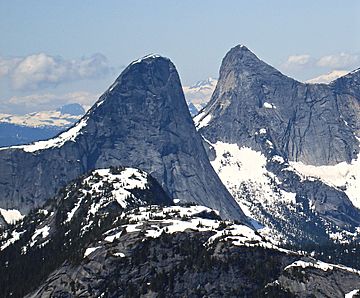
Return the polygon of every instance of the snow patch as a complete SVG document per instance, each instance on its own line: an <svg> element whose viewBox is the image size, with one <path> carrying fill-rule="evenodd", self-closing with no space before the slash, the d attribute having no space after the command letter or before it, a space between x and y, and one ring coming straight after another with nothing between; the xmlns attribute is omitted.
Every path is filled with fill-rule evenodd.
<svg viewBox="0 0 360 298"><path fill-rule="evenodd" d="M275 162L282 164L285 162L284 158L278 155L274 155L272 158L272 161Z"/></svg>
<svg viewBox="0 0 360 298"><path fill-rule="evenodd" d="M34 246L37 240L35 239L39 236L40 236L44 239L45 238L49 235L50 228L49 226L45 226L42 228L36 229L32 237L31 238L30 247Z"/></svg>
<svg viewBox="0 0 360 298"><path fill-rule="evenodd" d="M120 237L122 233L122 231L121 231L117 233L109 236L106 236L104 240L108 242L112 242L111 243L116 239L120 238Z"/></svg>
<svg viewBox="0 0 360 298"><path fill-rule="evenodd" d="M218 142L212 145L216 152L216 159L210 163L218 174L223 183L230 189L234 186L238 185L244 182L248 184L254 185L257 190L257 195L266 201L275 203L279 200L278 196L274 197L273 195L274 191L272 187L272 180L276 180L275 175L266 169L266 157L261 152L255 151L247 147L240 147L236 144L229 144L218 141ZM295 193L291 193L280 190L281 195L280 198L289 203L295 203Z"/></svg>
<svg viewBox="0 0 360 298"><path fill-rule="evenodd" d="M96 246L98 247L91 247L86 249L84 253L84 258L88 256L95 251L100 248L102 247L100 246Z"/></svg>
<svg viewBox="0 0 360 298"><path fill-rule="evenodd" d="M351 292L345 294L345 298L351 298L355 296L355 295L360 293L360 289L354 289L356 290L352 290Z"/></svg>
<svg viewBox="0 0 360 298"><path fill-rule="evenodd" d="M0 213L3 217L6 223L10 224L14 224L16 222L20 220L24 217L18 210L14 209L4 209L0 208Z"/></svg>
<svg viewBox="0 0 360 298"><path fill-rule="evenodd" d="M11 238L9 239L1 246L0 251L4 250L5 248L19 240L21 235L26 231L19 232L15 231L13 231L11 235Z"/></svg>
<svg viewBox="0 0 360 298"><path fill-rule="evenodd" d="M197 129L199 129L208 125L212 117L211 114L207 114L206 116L204 111L193 118L194 123Z"/></svg>
<svg viewBox="0 0 360 298"><path fill-rule="evenodd" d="M115 253L113 255L117 257L124 258L125 256L125 254L120 252Z"/></svg>
<svg viewBox="0 0 360 298"><path fill-rule="evenodd" d="M264 128L262 128L259 130L259 134L262 134L260 135L265 134L267 133L267 130Z"/></svg>
<svg viewBox="0 0 360 298"><path fill-rule="evenodd" d="M263 107L267 109L276 109L276 106L274 104L266 102L264 102Z"/></svg>

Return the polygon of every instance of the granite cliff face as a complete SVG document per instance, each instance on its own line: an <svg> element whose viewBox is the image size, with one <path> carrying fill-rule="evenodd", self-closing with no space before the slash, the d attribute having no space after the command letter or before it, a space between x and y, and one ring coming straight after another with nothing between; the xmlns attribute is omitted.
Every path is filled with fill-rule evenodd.
<svg viewBox="0 0 360 298"><path fill-rule="evenodd" d="M357 157L359 150L359 144L354 133L359 134L359 126L360 92L359 88L360 72L355 72L328 85L324 84L307 84L301 83L284 75L258 58L244 46L237 46L230 50L223 60L220 71L220 78L211 100L197 119L200 121L210 115L209 124L206 128L200 130L208 140L213 143L220 138L223 142L234 143L258 150L262 149L258 141L259 131L266 128L268 136L277 152L282 156L291 161L299 161L305 164L318 165L330 165L345 161L349 162ZM217 133L222 130L221 136Z"/></svg>
<svg viewBox="0 0 360 298"><path fill-rule="evenodd" d="M47 198L52 197L59 188L71 180L93 169L114 166L136 167L149 173L155 177L171 198L186 202L191 201L217 209L226 217L241 220L246 220L242 212L211 167L202 144L202 140L194 126L185 101L177 71L169 59L153 55L135 61L129 65L84 117L73 127L56 138L26 146L21 146L0 150L0 206L4 208L15 208L27 213L32 207L41 205Z"/></svg>
<svg viewBox="0 0 360 298"><path fill-rule="evenodd" d="M279 240L302 242L307 241L320 242L330 240L341 240L358 238L360 229L360 200L358 179L360 179L359 139L360 133L360 71L355 71L328 84L304 84L284 75L271 66L262 61L245 46L236 46L228 52L222 62L218 84L208 105L194 118L197 128L207 142L209 147L208 154L215 169L224 183L249 216L255 218L259 224L271 229Z"/></svg>

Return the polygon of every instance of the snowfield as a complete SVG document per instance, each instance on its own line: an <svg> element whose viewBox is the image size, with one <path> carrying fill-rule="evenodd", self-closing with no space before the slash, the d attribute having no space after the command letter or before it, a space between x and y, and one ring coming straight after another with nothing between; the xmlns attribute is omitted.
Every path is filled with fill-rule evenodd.
<svg viewBox="0 0 360 298"><path fill-rule="evenodd" d="M336 187L340 187L345 190L346 195L347 195L355 207L360 208L360 157L358 156L356 160L354 160L350 163L342 162L335 165L316 166L303 164L302 162L289 162L291 167L290 168L294 169L305 178L312 178L319 179L330 186Z"/></svg>

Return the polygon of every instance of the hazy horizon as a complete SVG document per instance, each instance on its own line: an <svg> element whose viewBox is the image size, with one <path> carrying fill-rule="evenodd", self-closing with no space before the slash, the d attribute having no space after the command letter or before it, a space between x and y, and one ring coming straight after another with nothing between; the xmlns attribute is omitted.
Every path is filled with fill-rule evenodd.
<svg viewBox="0 0 360 298"><path fill-rule="evenodd" d="M0 51L0 112L20 113L35 110L41 110L69 102L91 104L115 79L130 62L149 53L158 53L171 59L178 69L183 85L187 86L209 77L217 77L222 58L230 48L238 44L244 44L260 58L289 76L301 81L305 81L336 70L343 73L360 67L360 36L352 34L360 25L360 21L357 16L360 11L360 1L339 2L335 1L304 1L296 4L285 1L233 1L219 2L213 1L199 2L183 1L119 1L93 2L89 1L73 2L68 0L56 3L41 0L22 2L18 1L0 2L0 29L2 40Z"/></svg>

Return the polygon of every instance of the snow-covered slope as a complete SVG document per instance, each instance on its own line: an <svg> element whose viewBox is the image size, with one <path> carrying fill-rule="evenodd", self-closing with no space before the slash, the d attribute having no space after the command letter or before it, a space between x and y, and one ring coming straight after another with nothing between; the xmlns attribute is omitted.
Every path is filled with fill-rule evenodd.
<svg viewBox="0 0 360 298"><path fill-rule="evenodd" d="M276 242L300 243L309 241L320 242L330 239L338 241L350 241L360 236L360 227L346 228L332 224L328 221L319 218L314 206L316 201L310 201L309 206L300 200L301 194L284 189L283 181L268 169L269 163L283 167L284 171L299 177L294 179L310 179L306 176L298 174L294 168L285 162L281 156L275 155L270 160L260 152L247 147L240 147L236 144L230 144L218 141L214 144L209 144L216 156L211 162L222 181L227 187L260 234L268 236ZM357 183L352 184L350 190L356 189ZM350 174L350 182L355 181ZM352 192L356 198L356 191ZM271 147L270 141L267 146Z"/></svg>
<svg viewBox="0 0 360 298"><path fill-rule="evenodd" d="M360 227L359 178L359 142L357 136L360 123L357 114L359 110L358 72L353 72L328 85L304 84L291 79L261 60L247 48L239 45L230 50L225 57L221 66L219 80L210 102L194 119L195 125L209 145L208 155L214 168L225 185L262 234L270 235L274 240L300 244L309 242L322 243L334 241L352 241L359 238Z"/></svg>
<svg viewBox="0 0 360 298"><path fill-rule="evenodd" d="M354 160L350 163L343 162L333 165L315 166L311 165L307 165L300 162L290 162L291 167L299 173L305 178L309 179L313 178L315 179L319 179L328 185L334 187L338 188L343 190L351 201L354 206L360 209L360 153L358 158Z"/></svg>

